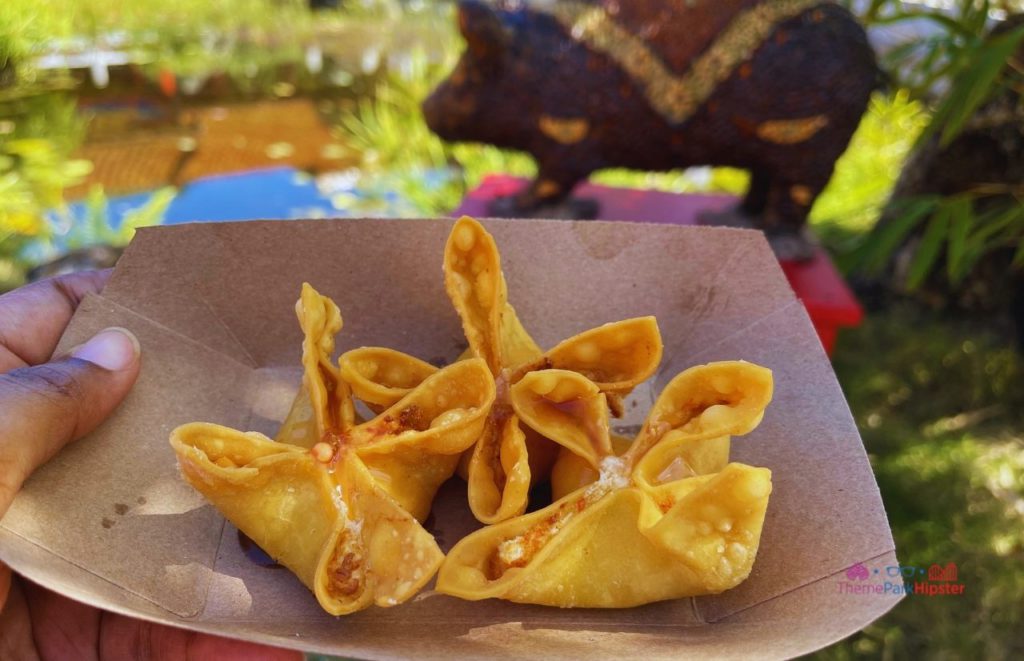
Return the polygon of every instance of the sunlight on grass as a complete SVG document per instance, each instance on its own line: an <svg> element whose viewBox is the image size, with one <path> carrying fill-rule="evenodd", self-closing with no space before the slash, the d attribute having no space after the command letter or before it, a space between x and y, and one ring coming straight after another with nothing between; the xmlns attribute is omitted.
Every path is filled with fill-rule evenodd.
<svg viewBox="0 0 1024 661"><path fill-rule="evenodd" d="M881 488L902 565L956 562L967 591L961 596L927 597L910 595L890 614L853 637L816 655L823 659L931 657L1019 659L1024 652L1024 641L1018 633L1024 626L1024 480L1024 441L1019 432L1024 424L1024 360L993 335L965 323L946 320L918 311L897 308L884 317L870 318L861 329L844 334L834 364L861 430Z"/></svg>

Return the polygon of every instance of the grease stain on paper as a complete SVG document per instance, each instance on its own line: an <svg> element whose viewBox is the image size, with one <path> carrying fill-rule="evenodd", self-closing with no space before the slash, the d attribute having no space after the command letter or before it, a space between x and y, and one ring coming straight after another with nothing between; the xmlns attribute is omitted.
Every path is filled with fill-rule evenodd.
<svg viewBox="0 0 1024 661"><path fill-rule="evenodd" d="M598 224L591 221L574 221L573 226L574 233L584 250L590 257L600 260L609 260L617 257L626 249L636 243L636 235L623 233L621 228L606 224Z"/></svg>

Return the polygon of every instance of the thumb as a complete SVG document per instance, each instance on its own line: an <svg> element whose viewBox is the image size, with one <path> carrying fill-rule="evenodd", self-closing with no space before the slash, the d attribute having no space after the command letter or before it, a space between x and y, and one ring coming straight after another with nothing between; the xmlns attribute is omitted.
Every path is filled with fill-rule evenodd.
<svg viewBox="0 0 1024 661"><path fill-rule="evenodd" d="M106 419L124 398L138 376L140 365L139 342L131 332L120 328L109 328L99 333L87 342L75 348L66 356L42 365L17 369L0 375L0 518L4 514L24 481L36 468L57 453L64 445L85 435Z"/></svg>

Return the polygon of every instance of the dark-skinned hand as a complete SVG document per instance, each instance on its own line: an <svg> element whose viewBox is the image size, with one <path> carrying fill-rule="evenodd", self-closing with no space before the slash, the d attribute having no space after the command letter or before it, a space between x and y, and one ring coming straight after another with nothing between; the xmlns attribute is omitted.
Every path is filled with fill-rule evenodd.
<svg viewBox="0 0 1024 661"><path fill-rule="evenodd" d="M141 355L137 338L123 329L106 329L88 341L57 357L52 354L75 309L87 293L100 291L109 277L109 272L89 272L45 280L0 296L0 519L29 475L67 444L87 434L111 414L128 393L139 374ZM0 659L25 660L48 659L216 659L301 660L299 653L186 631L105 612L69 599L15 575L0 562Z"/></svg>

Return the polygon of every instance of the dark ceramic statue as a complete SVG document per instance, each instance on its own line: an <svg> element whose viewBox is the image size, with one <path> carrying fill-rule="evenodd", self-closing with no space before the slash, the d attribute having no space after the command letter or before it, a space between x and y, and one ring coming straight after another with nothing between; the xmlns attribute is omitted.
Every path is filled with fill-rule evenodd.
<svg viewBox="0 0 1024 661"><path fill-rule="evenodd" d="M597 204L569 197L576 184L598 169L610 167L665 170L701 165L733 166L751 171L752 186L739 208L706 221L764 228L782 258L802 258L811 252L802 230L812 205L826 185L861 118L878 79L875 58L862 27L844 8L818 0L609 0L508 2L500 9L473 0L459 3L459 26L469 46L452 74L423 105L428 125L445 140L483 142L531 153L540 172L528 189L513 198L498 200L491 211L501 216L594 217Z"/></svg>

